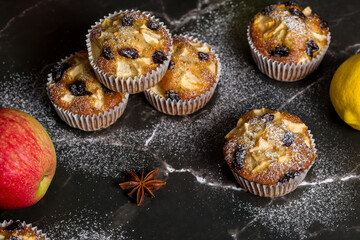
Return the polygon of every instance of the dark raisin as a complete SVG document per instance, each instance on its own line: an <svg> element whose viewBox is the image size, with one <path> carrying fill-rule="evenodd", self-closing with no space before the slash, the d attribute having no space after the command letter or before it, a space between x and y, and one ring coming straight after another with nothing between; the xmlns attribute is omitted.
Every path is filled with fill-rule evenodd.
<svg viewBox="0 0 360 240"><path fill-rule="evenodd" d="M152 30L158 30L160 27L160 23L159 25L158 21L152 19L152 20L149 21L147 25L148 28Z"/></svg>
<svg viewBox="0 0 360 240"><path fill-rule="evenodd" d="M296 1L291 0L286 2L283 4L286 6L297 6L298 5Z"/></svg>
<svg viewBox="0 0 360 240"><path fill-rule="evenodd" d="M282 183L287 182L292 178L293 178L301 174L302 170L303 169L298 169L300 170L294 171L290 170L285 173L283 177L280 177L278 182Z"/></svg>
<svg viewBox="0 0 360 240"><path fill-rule="evenodd" d="M301 11L296 8L289 8L289 12L293 15L298 17L302 19L305 19L306 17Z"/></svg>
<svg viewBox="0 0 360 240"><path fill-rule="evenodd" d="M61 79L63 75L63 73L71 66L67 63L62 63L64 64L59 64L55 65L54 69L52 73L52 75L54 82L59 82Z"/></svg>
<svg viewBox="0 0 360 240"><path fill-rule="evenodd" d="M276 46L274 50L269 50L269 54L272 56L282 58L280 57L288 56L290 52L289 48L285 47Z"/></svg>
<svg viewBox="0 0 360 240"><path fill-rule="evenodd" d="M15 221L11 224L4 228L6 230L10 230L8 231L15 230L23 230L24 228L24 227L20 221L18 220Z"/></svg>
<svg viewBox="0 0 360 240"><path fill-rule="evenodd" d="M209 55L208 54L203 52L199 52L198 55L199 59L202 60L208 60L209 59Z"/></svg>
<svg viewBox="0 0 360 240"><path fill-rule="evenodd" d="M163 52L159 51L155 51L155 52L152 56L154 62L160 64L167 60L167 57Z"/></svg>
<svg viewBox="0 0 360 240"><path fill-rule="evenodd" d="M78 80L75 80L69 87L69 89L74 96L82 96L91 95L91 92L86 91L86 83L82 81Z"/></svg>
<svg viewBox="0 0 360 240"><path fill-rule="evenodd" d="M174 62L170 62L168 68L168 70L174 70L175 68L175 63Z"/></svg>
<svg viewBox="0 0 360 240"><path fill-rule="evenodd" d="M21 240L22 238L15 236L11 236L10 235L9 240Z"/></svg>
<svg viewBox="0 0 360 240"><path fill-rule="evenodd" d="M233 166L234 168L239 170L243 167L245 163L246 149L241 145L236 145L235 151L233 157Z"/></svg>
<svg viewBox="0 0 360 240"><path fill-rule="evenodd" d="M114 59L113 57L113 53L110 47L106 46L104 46L102 50L101 56L102 56L106 59L108 60L113 59Z"/></svg>
<svg viewBox="0 0 360 240"><path fill-rule="evenodd" d="M168 98L172 100L180 101L181 100L178 94L179 93L177 93L170 89L170 91L169 89L166 93L167 97Z"/></svg>
<svg viewBox="0 0 360 240"><path fill-rule="evenodd" d="M260 12L264 15L267 15L268 14L274 10L274 9L271 5L266 7Z"/></svg>
<svg viewBox="0 0 360 240"><path fill-rule="evenodd" d="M283 137L282 141L283 145L287 146L287 147L291 146L291 145L294 141L294 136L292 132L286 132Z"/></svg>
<svg viewBox="0 0 360 240"><path fill-rule="evenodd" d="M272 122L274 118L274 115L270 113L268 113L264 114L261 118L266 122L264 123L271 122Z"/></svg>
<svg viewBox="0 0 360 240"><path fill-rule="evenodd" d="M320 25L321 29L329 28L328 27L328 22L323 19L320 17L319 16L320 20Z"/></svg>
<svg viewBox="0 0 360 240"><path fill-rule="evenodd" d="M126 16L125 14L122 18L122 26L131 26L133 25L135 21L132 15L128 14Z"/></svg>
<svg viewBox="0 0 360 240"><path fill-rule="evenodd" d="M306 54L312 58L314 53L319 50L319 46L312 40L310 40L306 42L306 51L305 49Z"/></svg>
<svg viewBox="0 0 360 240"><path fill-rule="evenodd" d="M105 94L111 94L115 92L111 90L105 86L106 85L101 84L103 90Z"/></svg>
<svg viewBox="0 0 360 240"><path fill-rule="evenodd" d="M134 59L140 58L139 57L138 51L134 48L125 48L123 49L122 49L118 52L119 54L120 55L127 58Z"/></svg>

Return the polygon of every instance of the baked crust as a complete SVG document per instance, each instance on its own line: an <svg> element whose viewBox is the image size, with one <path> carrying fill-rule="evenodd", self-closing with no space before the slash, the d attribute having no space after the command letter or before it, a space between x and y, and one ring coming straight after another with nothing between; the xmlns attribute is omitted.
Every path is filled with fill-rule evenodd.
<svg viewBox="0 0 360 240"><path fill-rule="evenodd" d="M274 185L282 181L287 174L291 173L296 175L303 172L311 166L317 157L315 151L311 137L305 124L298 117L282 111L274 111L263 108L250 111L242 116L239 120L236 127L227 134L225 138L227 141L223 150L225 158L230 168L237 174L248 181L259 183L265 185ZM236 160L236 153L238 147L243 151L241 167ZM292 136L290 142L287 136Z"/></svg>
<svg viewBox="0 0 360 240"><path fill-rule="evenodd" d="M175 36L173 39L173 51L170 63L169 68L162 80L150 90L162 97L168 98L168 91L170 91L178 96L179 100L184 100L182 101L193 99L200 96L210 90L216 82L218 67L218 61L215 54L213 53L208 45L200 43L182 36Z"/></svg>
<svg viewBox="0 0 360 240"><path fill-rule="evenodd" d="M52 82L48 88L50 97L54 104L63 109L75 114L84 115L91 115L103 113L112 109L113 109L121 103L125 95L122 93L115 92L108 89L98 81L88 59L88 55L87 51L82 51L77 53L62 64L67 64L67 68L63 73L61 79L57 82ZM70 89L74 82L81 82L85 84L86 95L81 96L74 95Z"/></svg>
<svg viewBox="0 0 360 240"><path fill-rule="evenodd" d="M15 222L22 226L21 229L6 230L5 228L8 226L2 227L1 225L0 228L0 239L1 239L5 240L10 239L11 236L17 237L19 237L15 239L28 240L45 240L45 238L43 235L39 235L35 230L30 227L19 222ZM10 225L9 223L8 227Z"/></svg>
<svg viewBox="0 0 360 240"><path fill-rule="evenodd" d="M303 9L298 5L285 6L285 4L279 4L266 7L263 11L259 13L252 19L250 27L250 37L252 42L255 47L262 55L275 61L291 64L294 63L299 63L314 59L328 43L328 39L329 29L326 22L317 15L318 14L312 13L310 6ZM278 51L279 54L276 54L276 47L287 48L288 52L282 52Z"/></svg>
<svg viewBox="0 0 360 240"><path fill-rule="evenodd" d="M117 77L139 77L155 70L161 64L154 61L152 57L157 50L168 56L171 48L171 37L164 26L160 25L158 29L151 29L147 26L152 19L143 13L131 11L122 13L114 16L110 18L106 18L102 23L92 29L90 36L91 47L95 65L106 74ZM134 59L122 56L119 52L127 48L131 48L136 49L138 56ZM125 15L133 17L134 22L129 26L123 26L122 22ZM104 48L109 48L111 53L107 56L103 54Z"/></svg>

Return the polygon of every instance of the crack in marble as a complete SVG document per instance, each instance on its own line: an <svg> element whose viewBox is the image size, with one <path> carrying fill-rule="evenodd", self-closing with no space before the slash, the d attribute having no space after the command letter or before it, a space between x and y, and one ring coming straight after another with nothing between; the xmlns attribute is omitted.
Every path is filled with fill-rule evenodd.
<svg viewBox="0 0 360 240"><path fill-rule="evenodd" d="M69 176L65 181L62 186L63 189L68 183L69 183L72 178L72 176Z"/></svg>
<svg viewBox="0 0 360 240"><path fill-rule="evenodd" d="M164 4L161 0L161 8L162 12L157 12L157 15L160 16L166 20L171 27L173 31L176 31L193 19L197 19L206 14L218 8L230 0L225 0L218 2L216 2L207 6L204 8L202 8L210 2L207 0L199 0L196 8L189 11L176 20L172 18L166 13Z"/></svg>
<svg viewBox="0 0 360 240"><path fill-rule="evenodd" d="M338 25L343 21L354 15L358 14L360 12L358 9L357 11L351 12L346 13L340 16L339 18L333 19L328 22L333 23L335 23L330 26L333 27L334 27Z"/></svg>
<svg viewBox="0 0 360 240"><path fill-rule="evenodd" d="M135 146L131 144L125 144L119 141L104 142L105 138L100 138L95 140L93 139L82 139L92 143L101 142L108 145L126 147L134 149L138 151L150 153L154 159L163 164L165 171L165 175L167 176L171 173L189 173L194 176L197 182L204 185L212 187L221 188L226 190L229 189L235 191L245 191L244 189L235 185L224 185L218 182L211 182L204 177L200 175L202 174L190 168L186 168L176 169L166 162L166 160L159 156L157 152L147 147L147 145L143 146L137 145ZM338 181L342 181L343 182L351 180L360 180L360 175L347 175L340 177L333 177L318 181L312 182L308 182L304 181L300 183L298 187L303 187L319 185L331 183ZM68 142L68 139L64 138L62 139L58 139L54 141L55 143ZM151 141L155 134L157 128L154 129L152 136L147 141ZM110 140L107 137L106 140Z"/></svg>
<svg viewBox="0 0 360 240"><path fill-rule="evenodd" d="M200 183L200 184L207 185L207 186L220 188L233 190L236 191L246 191L246 190L240 187L232 185L224 185L220 183L216 182L209 182L206 178L202 177L200 173L189 168L186 168L176 169L164 161L163 164L165 168L167 176L170 173L189 173L195 177L196 181ZM338 177L328 178L320 181L312 182L308 182L304 181L300 183L298 187L302 187L319 185L324 184L330 183L338 181L342 181L342 182L351 180L356 179L360 179L360 175L346 175L348 176Z"/></svg>
<svg viewBox="0 0 360 240"><path fill-rule="evenodd" d="M240 229L232 229L228 230L228 232L233 239L236 240L238 239L239 235L240 234L242 233L249 227L258 220L258 219L261 214L260 213L253 217L254 218L243 227L239 230ZM272 197L270 201L268 204L267 203L265 207L267 207L273 204L274 200Z"/></svg>
<svg viewBox="0 0 360 240"><path fill-rule="evenodd" d="M163 164L165 168L166 172L166 175L169 175L169 173L189 173L193 176L195 177L196 181L200 183L200 184L207 185L207 186L220 188L233 190L236 191L246 191L242 188L238 187L234 185L224 185L218 182L210 182L205 178L199 175L202 175L192 169L186 168L176 169L164 161Z"/></svg>
<svg viewBox="0 0 360 240"><path fill-rule="evenodd" d="M332 232L335 230L333 229L328 228L324 228L318 231L312 232L307 231L303 231L301 239L309 238L313 238L318 236L320 234L324 232L328 232L328 231ZM308 237L305 237L306 236Z"/></svg>
<svg viewBox="0 0 360 240"><path fill-rule="evenodd" d="M349 173L352 174L356 172L357 172L357 170L360 166L360 164L357 164L354 169ZM357 156L360 157L360 155Z"/></svg>
<svg viewBox="0 0 360 240"><path fill-rule="evenodd" d="M160 124L161 123L157 124L152 134L145 142L145 143L146 148L153 139L157 131Z"/></svg>
<svg viewBox="0 0 360 240"><path fill-rule="evenodd" d="M345 55L352 54L354 55L359 53L360 51L360 43L356 43L347 47L343 50L340 51L340 53ZM355 52L352 52L353 51Z"/></svg>
<svg viewBox="0 0 360 240"><path fill-rule="evenodd" d="M5 25L1 30L0 28L0 38L4 37L7 35L3 33L6 31L12 26L16 19L24 17L27 13L36 8L44 2L46 1L41 1L29 7L24 10L19 14L11 18Z"/></svg>
<svg viewBox="0 0 360 240"><path fill-rule="evenodd" d="M340 177L328 178L320 181L312 182L308 182L304 181L298 185L300 186L298 187L305 186L311 186L324 184L331 183L337 181L348 181L354 179L360 179L360 176L358 175L346 175L348 176Z"/></svg>
<svg viewBox="0 0 360 240"><path fill-rule="evenodd" d="M300 91L298 92L290 98L279 107L279 110L283 109L284 107L288 105L296 98L304 93L313 86L317 83L321 81L320 80L324 79L324 76L317 79L317 80L305 87Z"/></svg>

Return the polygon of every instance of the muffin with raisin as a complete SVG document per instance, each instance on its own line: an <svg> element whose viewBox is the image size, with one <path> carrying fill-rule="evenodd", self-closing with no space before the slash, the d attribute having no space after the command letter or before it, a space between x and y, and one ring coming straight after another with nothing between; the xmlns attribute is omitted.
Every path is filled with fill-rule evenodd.
<svg viewBox="0 0 360 240"><path fill-rule="evenodd" d="M98 80L89 62L87 51L81 51L67 58L56 65L53 72L49 74L47 89L50 98L60 118L73 127L88 131L93 131L108 127L116 121L123 113L126 107L128 99L128 94L115 92L109 89L100 82Z"/></svg>
<svg viewBox="0 0 360 240"><path fill-rule="evenodd" d="M144 91L157 83L164 75L168 66L172 50L172 39L170 34L163 23L148 14L139 11L127 10L113 13L98 22L92 27L87 36L87 44L90 62L96 73L100 81L108 88L118 92L127 92L132 94Z"/></svg>
<svg viewBox="0 0 360 240"><path fill-rule="evenodd" d="M227 134L225 138L227 141L223 149L225 159L240 186L252 193L256 195L267 197L275 197L284 195L294 190L302 182L317 156L314 142L310 133L307 127L298 117L282 111L274 111L263 108L251 111L245 114L239 119L236 127Z"/></svg>
<svg viewBox="0 0 360 240"><path fill-rule="evenodd" d="M316 69L321 62L327 50L330 43L330 34L327 22L313 12L309 6L303 9L294 1L288 1L283 4L271 5L265 8L253 18L248 29L248 39L254 61L262 72L271 78L282 81L296 81L304 78Z"/></svg>
<svg viewBox="0 0 360 240"><path fill-rule="evenodd" d="M146 98L157 110L170 115L185 115L190 114L204 107L211 98L214 92L219 79L220 69L220 63L218 58L209 45L191 37L181 36L174 36L173 41L174 45L171 60L167 72L161 81L145 92Z"/></svg>
<svg viewBox="0 0 360 240"><path fill-rule="evenodd" d="M22 239L23 240L50 240L46 236L42 231L37 229L37 227L33 227L31 224L27 224L23 222L18 221L20 220L12 221L13 220L7 221L6 220L0 224L0 239L3 240L18 240Z"/></svg>

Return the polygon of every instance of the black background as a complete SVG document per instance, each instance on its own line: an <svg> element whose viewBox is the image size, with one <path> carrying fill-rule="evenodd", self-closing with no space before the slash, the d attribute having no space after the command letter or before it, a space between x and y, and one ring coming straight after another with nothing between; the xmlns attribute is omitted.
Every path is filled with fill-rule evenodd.
<svg viewBox="0 0 360 240"><path fill-rule="evenodd" d="M37 118L46 128L54 143L58 159L57 172L45 197L38 204L25 209L0 211L0 219L19 219L38 226L46 232L51 239L290 239L358 239L360 234L359 205L359 179L360 133L348 126L338 117L331 104L328 93L332 76L339 65L360 49L360 4L357 0L311 1L298 1L303 8L309 4L313 10L329 22L332 38L330 47L320 67L306 79L295 83L284 83L269 79L259 71L252 60L246 37L246 29L253 15L275 1L202 1L184 0L178 1L160 0L104 1L32 1L0 1L0 107L16 108L26 112ZM187 33L209 43L219 55L222 63L222 75L214 97L204 109L190 116L180 117L167 116L154 110L142 94L132 95L124 115L111 128L90 134L69 127L57 116L48 99L45 90L46 76L54 64L62 58L85 48L85 35L92 24L103 16L120 9L133 9L152 12L164 21L174 34ZM305 180L305 184L289 195L274 199L256 197L237 188L236 182L222 157L222 148L225 134L234 127L238 118L244 113L252 109L262 107L284 110L299 116L308 126L314 135L319 157ZM151 170L160 167L159 179L167 181L167 186L156 192L156 199L145 199L143 207L137 207L117 185L127 179L123 171L127 168L139 173L141 169Z"/></svg>

